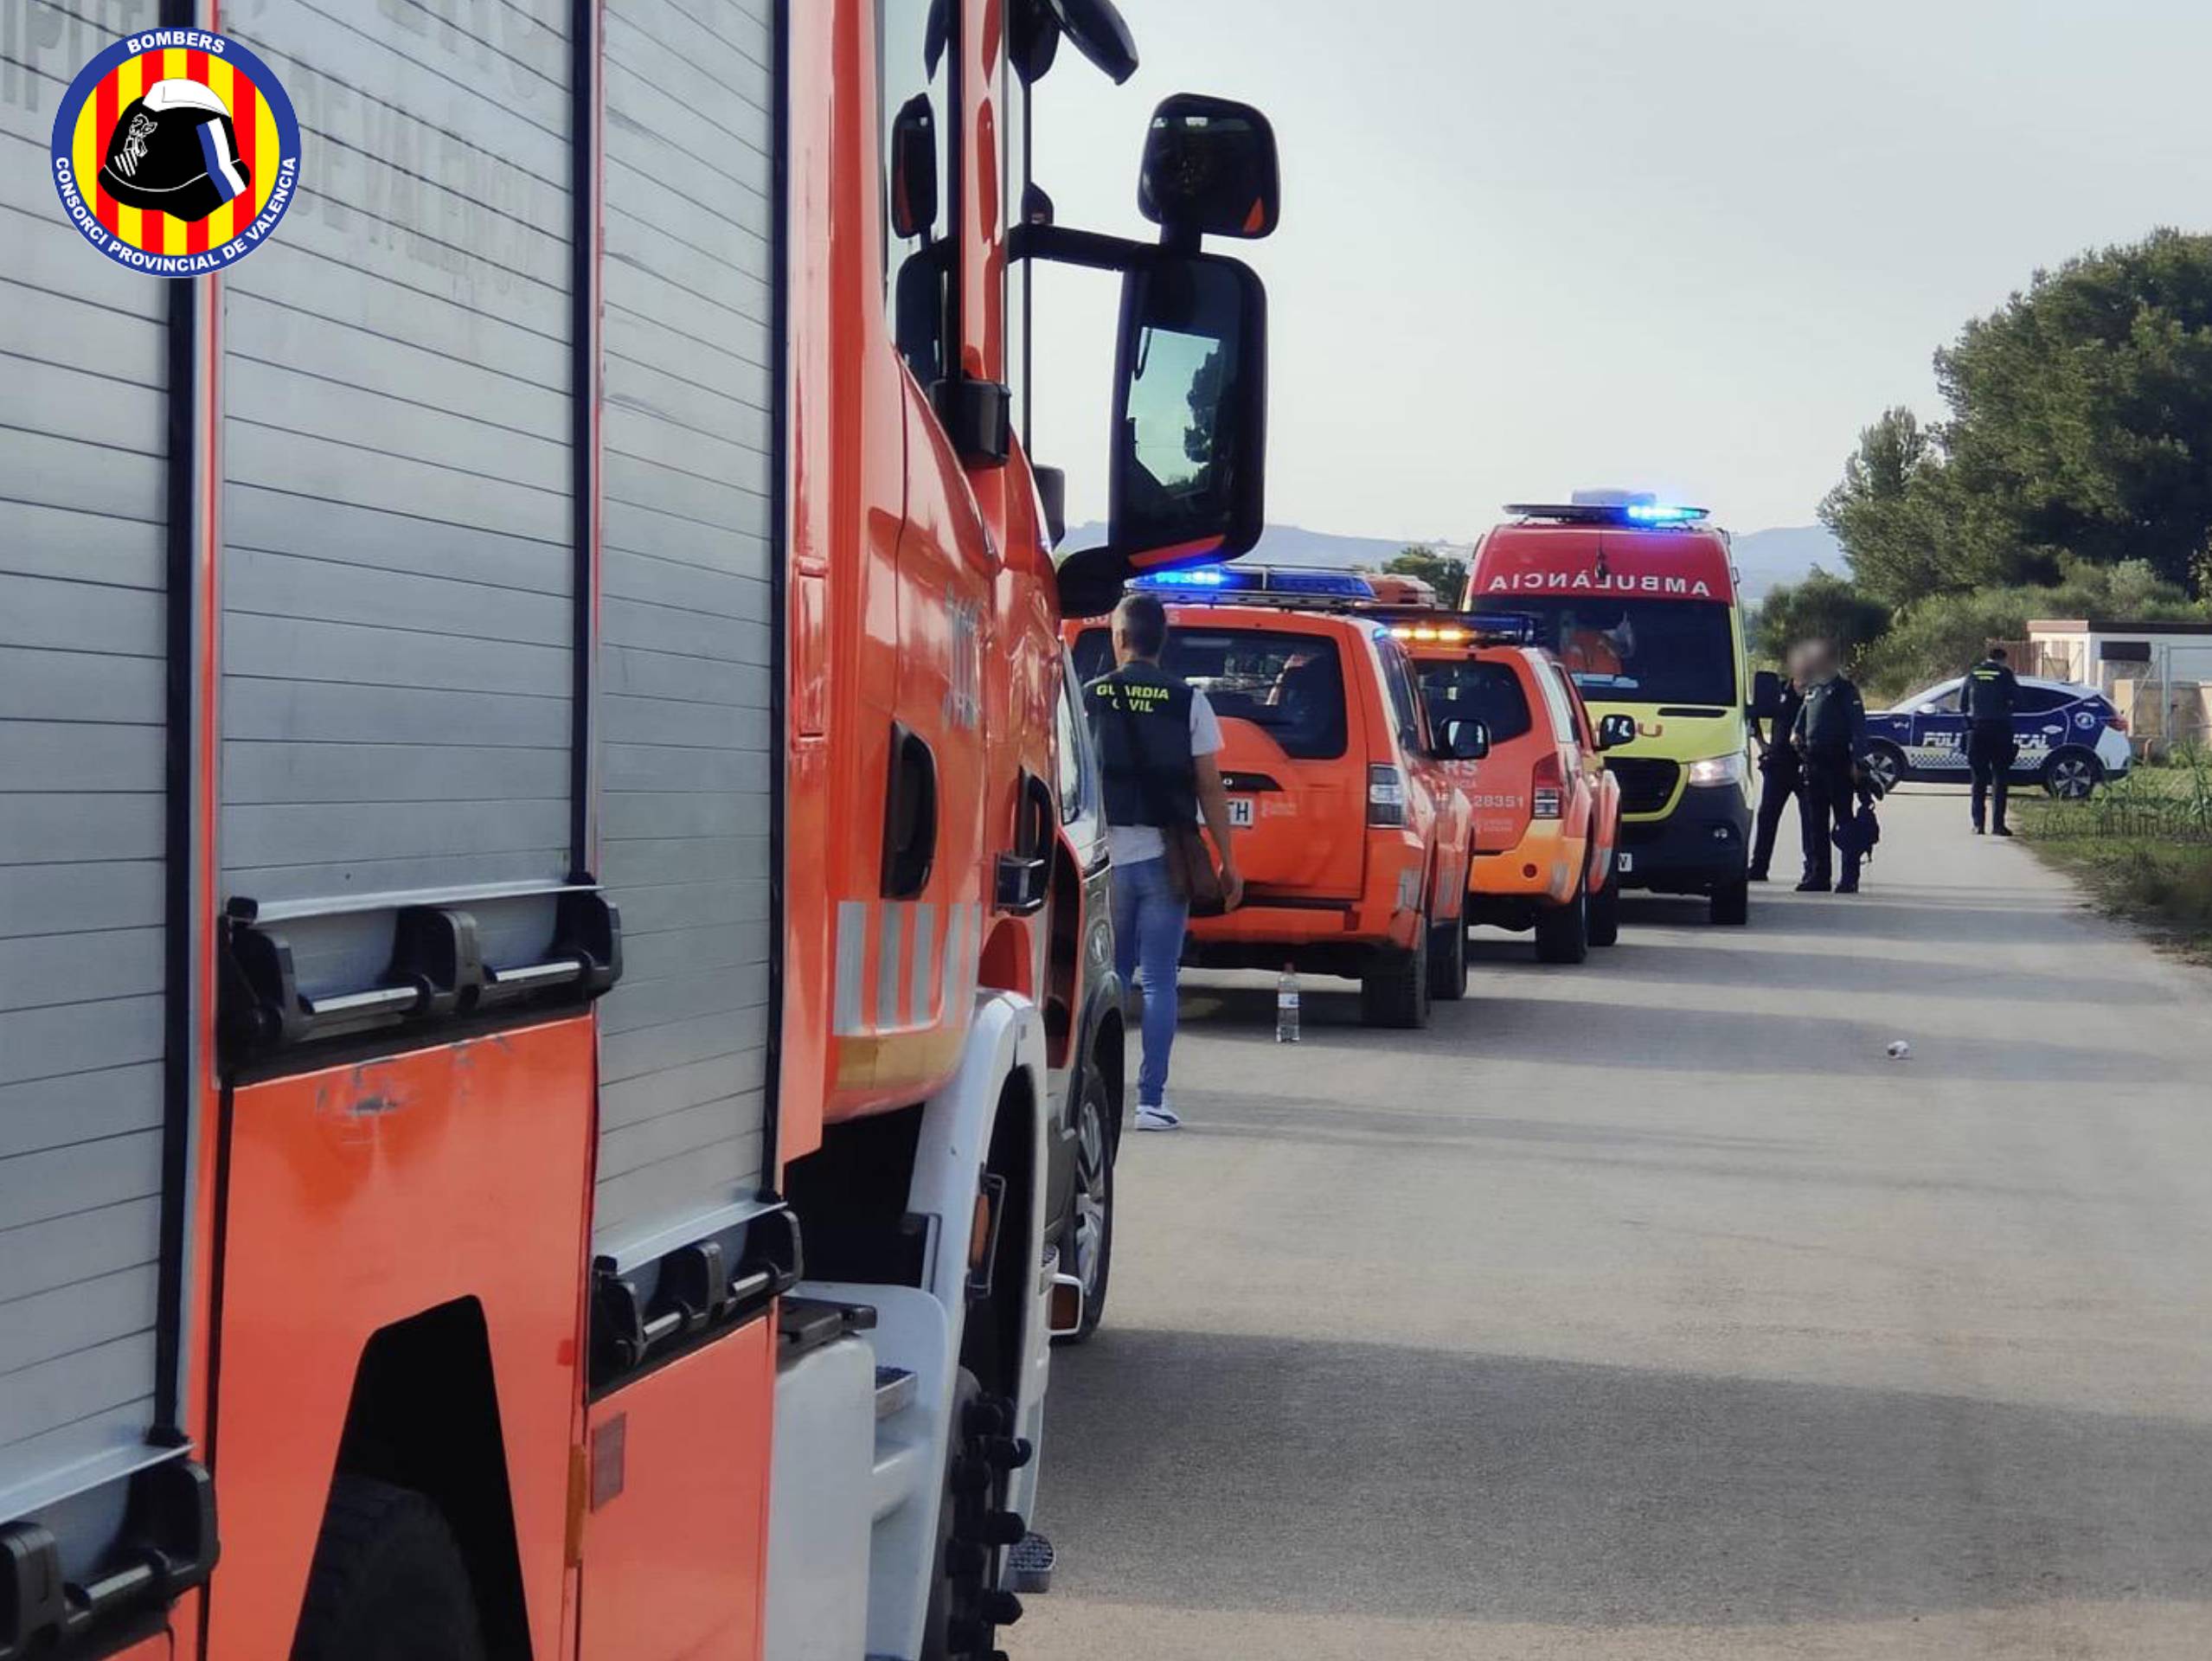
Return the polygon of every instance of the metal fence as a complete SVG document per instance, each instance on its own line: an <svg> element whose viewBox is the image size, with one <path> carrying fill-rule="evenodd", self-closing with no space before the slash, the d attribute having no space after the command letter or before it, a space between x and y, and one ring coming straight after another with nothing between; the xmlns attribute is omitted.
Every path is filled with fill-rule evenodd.
<svg viewBox="0 0 2212 1661"><path fill-rule="evenodd" d="M2212 759L2197 754L2179 766L2138 770L2085 801L2049 804L2035 829L2037 835L2050 839L2084 838L2142 841L2195 845L2212 845Z"/></svg>

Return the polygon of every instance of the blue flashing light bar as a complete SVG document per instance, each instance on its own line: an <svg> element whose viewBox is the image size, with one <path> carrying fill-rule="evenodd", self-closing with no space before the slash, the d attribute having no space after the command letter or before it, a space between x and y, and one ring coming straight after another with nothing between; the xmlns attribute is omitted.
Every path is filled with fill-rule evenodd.
<svg viewBox="0 0 2212 1661"><path fill-rule="evenodd" d="M1509 612L1474 612L1457 619L1471 632L1491 638L1525 645L1535 643L1538 637L1538 619L1526 613Z"/></svg>
<svg viewBox="0 0 2212 1661"><path fill-rule="evenodd" d="M1643 528L1660 528L1695 524L1709 518L1708 509L1640 500L1621 501L1579 501L1569 503L1510 503L1504 511L1521 518L1576 524L1619 525Z"/></svg>
<svg viewBox="0 0 2212 1661"><path fill-rule="evenodd" d="M1129 587L1140 591L1185 593L1193 599L1201 594L1265 593L1371 602L1375 597L1372 585L1354 573L1309 568L1247 565L1236 567L1200 566L1149 574L1134 580Z"/></svg>

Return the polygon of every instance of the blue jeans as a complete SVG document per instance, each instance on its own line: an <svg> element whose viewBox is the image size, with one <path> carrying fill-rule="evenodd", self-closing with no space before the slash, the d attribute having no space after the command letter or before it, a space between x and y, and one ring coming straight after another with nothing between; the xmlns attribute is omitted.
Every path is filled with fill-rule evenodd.
<svg viewBox="0 0 2212 1661"><path fill-rule="evenodd" d="M1139 1107L1163 1104L1177 1017L1178 965L1188 918L1187 902L1172 892L1164 858L1115 866L1112 874L1112 900L1117 968L1125 989L1141 983L1144 992L1141 1064L1138 1075L1138 1102Z"/></svg>

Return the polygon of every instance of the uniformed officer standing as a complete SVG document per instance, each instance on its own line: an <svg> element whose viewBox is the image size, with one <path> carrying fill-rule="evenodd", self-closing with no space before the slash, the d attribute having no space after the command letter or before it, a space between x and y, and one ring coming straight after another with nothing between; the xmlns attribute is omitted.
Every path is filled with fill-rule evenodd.
<svg viewBox="0 0 2212 1661"><path fill-rule="evenodd" d="M1164 609L1155 596L1141 593L1127 594L1113 614L1112 636L1118 669L1085 689L1086 707L1100 749L1107 824L1117 968L1125 988L1143 984L1142 1047L1135 1125L1141 1131L1176 1130L1183 1122L1168 1103L1165 1089L1177 1024L1179 961L1189 915L1189 901L1170 879L1165 828L1191 826L1202 813L1218 851L1224 903L1234 909L1243 886L1234 865L1226 795L1215 757L1222 744L1220 725L1203 694L1159 666L1168 634Z"/></svg>
<svg viewBox="0 0 2212 1661"><path fill-rule="evenodd" d="M1804 702L1801 645L1790 647L1781 696L1766 736L1760 739L1760 794L1757 811L1755 836L1748 880L1762 882L1769 880L1770 868L1780 821L1792 798L1801 793L1801 760L1793 743L1794 721ZM1811 875L1810 852L1805 856L1805 874Z"/></svg>
<svg viewBox="0 0 2212 1661"><path fill-rule="evenodd" d="M1992 645L1984 658L1969 670L1961 687L1960 707L1968 721L1967 758L1972 775L1971 814L1974 834L1984 834L1985 798L1993 798L1990 828L1997 837L2011 836L2005 822L2010 773L2018 754L2014 719L2018 702L2018 683L2002 646Z"/></svg>
<svg viewBox="0 0 2212 1661"><path fill-rule="evenodd" d="M1842 673L1838 651L1831 642L1809 642L1803 658L1807 687L1793 729L1803 768L1802 827L1808 874L1798 886L1799 892L1827 892L1831 887L1832 856L1831 828L1848 825L1856 813L1855 782L1866 734L1865 712L1859 689ZM1862 856L1855 843L1846 849L1841 881L1833 884L1837 894L1857 893Z"/></svg>

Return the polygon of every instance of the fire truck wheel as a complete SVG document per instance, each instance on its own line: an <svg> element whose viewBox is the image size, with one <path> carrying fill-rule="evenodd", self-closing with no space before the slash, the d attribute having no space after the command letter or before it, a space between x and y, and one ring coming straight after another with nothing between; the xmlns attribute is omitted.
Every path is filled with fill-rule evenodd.
<svg viewBox="0 0 2212 1661"><path fill-rule="evenodd" d="M1415 935L1415 945L1412 952L1379 954L1362 979L1362 1016L1365 1025L1407 1029L1426 1028L1430 1017L1429 945L1431 932L1425 917Z"/></svg>
<svg viewBox="0 0 2212 1661"><path fill-rule="evenodd" d="M419 1492L366 1478L340 1475L334 1482L317 1546L292 1661L481 1661L486 1653L472 1588L461 1550L441 1510Z"/></svg>
<svg viewBox="0 0 2212 1661"><path fill-rule="evenodd" d="M1006 1546L1020 1540L1027 1525L1018 1515L1003 1509L1009 1473L1029 1458L1027 1445L1010 1439L1014 1406L1003 1398L987 1395L974 1373L964 1366L956 1372L937 1536L936 1568L922 1637L920 1661L985 1661L996 1653L996 1628L1020 1619L1020 1600L998 1588Z"/></svg>
<svg viewBox="0 0 2212 1661"><path fill-rule="evenodd" d="M1536 955L1541 963L1570 965L1583 963L1587 957L1590 942L1588 901L1587 893L1578 893L1571 901L1561 906L1542 906L1537 911L1535 929Z"/></svg>
<svg viewBox="0 0 2212 1661"><path fill-rule="evenodd" d="M1112 1121L1115 1105L1105 1079L1095 1064L1084 1066L1076 1108L1073 1212L1061 1254L1061 1266L1082 1282L1084 1304L1080 1324L1075 1331L1056 1341L1065 1345L1085 1343L1097 1330L1104 1311L1111 1273L1113 1230L1115 1138Z"/></svg>
<svg viewBox="0 0 2212 1661"><path fill-rule="evenodd" d="M1590 895L1587 910L1587 933L1589 943L1593 946L1608 947L1616 945L1619 938L1620 892L1618 879L1608 868L1604 886Z"/></svg>
<svg viewBox="0 0 2212 1661"><path fill-rule="evenodd" d="M1466 956L1466 925L1464 918L1456 918L1431 928L1428 944L1428 972L1430 994L1433 1000L1453 1002L1464 998L1468 986Z"/></svg>

